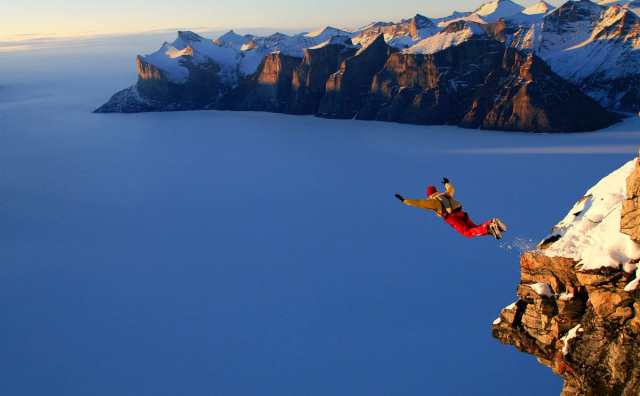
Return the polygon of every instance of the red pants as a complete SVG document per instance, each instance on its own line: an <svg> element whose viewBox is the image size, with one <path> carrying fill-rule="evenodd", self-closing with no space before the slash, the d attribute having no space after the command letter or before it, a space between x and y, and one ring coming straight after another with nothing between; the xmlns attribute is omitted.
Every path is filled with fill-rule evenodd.
<svg viewBox="0 0 640 396"><path fill-rule="evenodd" d="M467 213L462 210L458 210L444 217L445 222L447 223L459 233L464 236L470 238L488 235L490 220L480 225L476 225L470 218Z"/></svg>

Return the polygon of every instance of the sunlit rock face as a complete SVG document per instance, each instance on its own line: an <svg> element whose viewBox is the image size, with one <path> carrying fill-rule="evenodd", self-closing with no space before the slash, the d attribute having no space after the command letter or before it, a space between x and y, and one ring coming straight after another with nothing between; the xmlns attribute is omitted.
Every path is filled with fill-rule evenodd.
<svg viewBox="0 0 640 396"><path fill-rule="evenodd" d="M602 108L632 110L640 101L640 78L636 80L635 51L617 51L634 47L640 26L637 18L621 7L604 7L585 1L563 6L551 13L548 5L540 3L528 11L502 0L482 7L475 13L436 23L420 14L397 23L376 22L354 32L329 27L309 33L290 35L278 33L263 37L228 32L212 41L192 32L178 32L177 40L163 45L155 52L136 59L138 81L134 86L117 93L95 112L125 112L209 109L264 111L313 115L330 118L350 118L423 124L449 124L469 128L539 132L574 132L595 130L609 126L619 119ZM566 45L583 43L595 60L588 65L599 64L600 50L624 73L611 77L610 69L597 69L607 74L585 73L589 67L570 62L568 71L585 74L581 78L564 73ZM480 17L480 9L484 16L510 15L488 23Z"/></svg>
<svg viewBox="0 0 640 396"><path fill-rule="evenodd" d="M257 111L286 112L289 105L289 101L292 91L292 82L294 71L301 62L301 58L294 57L280 53L272 53L265 57L256 74L245 80L224 99L223 109Z"/></svg>
<svg viewBox="0 0 640 396"><path fill-rule="evenodd" d="M630 236L635 242L640 242L640 162L634 168L633 172L628 176L626 192L626 198L622 205L621 224L621 232Z"/></svg>
<svg viewBox="0 0 640 396"><path fill-rule="evenodd" d="M293 74L292 85L292 92L290 100L289 112L295 114L315 114L318 110L320 103L326 92L326 84L327 80L331 74L335 73L343 62L355 54L358 48L351 44L351 40L347 38L346 40L333 42L318 48L305 49L305 55L301 63L295 70Z"/></svg>
<svg viewBox="0 0 640 396"><path fill-rule="evenodd" d="M521 130L545 132L570 131L583 131L601 128L610 124L615 119L591 99L553 73L540 58L507 48L499 42L489 37L480 37L429 55L404 53L391 55L384 68L374 78L368 103L357 118L424 124L451 124L466 127L505 130Z"/></svg>
<svg viewBox="0 0 640 396"><path fill-rule="evenodd" d="M340 69L329 77L326 83L326 94L321 101L317 115L334 118L353 118L363 106L364 98L368 95L374 75L381 70L389 56L397 50L386 44L383 36L379 35L371 44L357 52L354 56L347 59L340 65Z"/></svg>
<svg viewBox="0 0 640 396"><path fill-rule="evenodd" d="M637 227L625 228L624 224L638 224L638 213L635 207L630 210L624 207L637 198L637 189L640 184L640 168L636 159L604 178L585 195L553 230L551 235L539 245L539 250L523 254L520 261L521 280L517 288L517 301L502 309L492 328L494 337L536 357L539 362L549 367L565 380L562 396L640 395L640 298L639 277L640 246L637 242ZM620 224L632 237L620 232Z"/></svg>

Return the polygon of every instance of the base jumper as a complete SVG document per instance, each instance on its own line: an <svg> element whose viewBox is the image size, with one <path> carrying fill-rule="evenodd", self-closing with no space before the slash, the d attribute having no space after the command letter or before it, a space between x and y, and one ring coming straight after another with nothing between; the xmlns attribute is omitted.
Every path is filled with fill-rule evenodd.
<svg viewBox="0 0 640 396"><path fill-rule="evenodd" d="M445 192L438 192L434 186L429 185L426 190L427 199L406 199L399 194L395 194L396 198L406 205L433 211L460 234L469 238L490 235L497 239L502 239L502 233L508 230L506 226L499 218L494 218L478 225L473 222L467 213L463 211L461 203L454 199L455 189L446 177L441 181L444 184Z"/></svg>

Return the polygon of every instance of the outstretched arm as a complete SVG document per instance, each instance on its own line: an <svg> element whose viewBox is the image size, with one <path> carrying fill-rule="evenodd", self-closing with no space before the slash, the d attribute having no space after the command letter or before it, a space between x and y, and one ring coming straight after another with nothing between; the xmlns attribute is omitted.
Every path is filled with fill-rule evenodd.
<svg viewBox="0 0 640 396"><path fill-rule="evenodd" d="M439 201L434 199L404 199L402 202L406 205L410 206L424 209L428 209L436 211L436 212L440 210L441 205Z"/></svg>

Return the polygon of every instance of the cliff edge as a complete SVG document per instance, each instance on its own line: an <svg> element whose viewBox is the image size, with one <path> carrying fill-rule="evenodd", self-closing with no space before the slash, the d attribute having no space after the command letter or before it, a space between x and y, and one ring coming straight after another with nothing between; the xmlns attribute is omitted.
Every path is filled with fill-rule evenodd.
<svg viewBox="0 0 640 396"><path fill-rule="evenodd" d="M576 395L640 395L640 266L640 159L636 158L602 179L577 202L564 219L553 228L551 234L540 243L537 250L524 253L520 259L521 279L517 289L517 301L504 308L492 326L493 335L502 342L532 355L564 379L563 396Z"/></svg>

